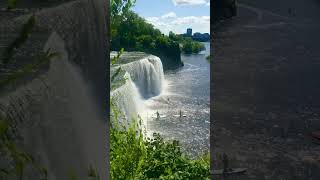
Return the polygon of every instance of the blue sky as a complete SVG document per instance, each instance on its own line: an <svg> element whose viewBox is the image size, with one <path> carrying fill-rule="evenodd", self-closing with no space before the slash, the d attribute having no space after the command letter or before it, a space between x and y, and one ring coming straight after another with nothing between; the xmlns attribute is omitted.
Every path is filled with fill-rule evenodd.
<svg viewBox="0 0 320 180"><path fill-rule="evenodd" d="M165 34L168 34L170 30L178 34L185 33L187 28L192 28L193 32L210 33L210 0L137 0L136 4L133 8L133 12L134 11L144 18L150 23L160 30Z"/></svg>

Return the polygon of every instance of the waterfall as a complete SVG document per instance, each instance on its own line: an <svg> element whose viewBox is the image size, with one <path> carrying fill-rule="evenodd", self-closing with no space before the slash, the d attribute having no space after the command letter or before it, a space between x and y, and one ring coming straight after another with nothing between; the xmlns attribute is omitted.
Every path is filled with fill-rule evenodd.
<svg viewBox="0 0 320 180"><path fill-rule="evenodd" d="M164 79L163 67L160 58L152 55L150 55L138 61L136 61L123 65L122 68L129 73L132 79L138 88L141 96L146 99L159 95L162 92Z"/></svg>
<svg viewBox="0 0 320 180"><path fill-rule="evenodd" d="M144 101L150 98L155 96L160 95L163 90L164 86L164 75L162 63L159 57L151 55L145 56L141 58L133 56L136 55L135 52L130 53L126 52L128 53L123 57L130 56L136 58L132 61L116 66L117 67L121 66L121 69L125 71L123 78L126 81L122 85L111 92L111 96L113 101L124 114L128 119L134 118L145 110Z"/></svg>
<svg viewBox="0 0 320 180"><path fill-rule="evenodd" d="M123 115L129 119L136 118L138 113L141 111L143 102L138 90L138 89L132 80L129 73L127 71L124 76L125 82L123 85L111 92L111 96L113 101L117 106L124 114Z"/></svg>

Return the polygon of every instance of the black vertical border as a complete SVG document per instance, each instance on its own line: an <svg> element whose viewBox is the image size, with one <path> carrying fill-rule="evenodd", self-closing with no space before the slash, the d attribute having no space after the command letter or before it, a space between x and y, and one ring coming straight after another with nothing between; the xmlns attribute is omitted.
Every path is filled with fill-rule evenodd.
<svg viewBox="0 0 320 180"><path fill-rule="evenodd" d="M106 32L107 48L106 46L107 55L106 59L107 63L106 87L107 92L105 92L106 94L106 104L107 102L106 111L106 147L107 155L106 159L107 175L106 174L107 179L111 179L110 172L110 39L110 0L104 0L108 2L106 2L106 7L107 15L106 19L107 33Z"/></svg>
<svg viewBox="0 0 320 180"><path fill-rule="evenodd" d="M216 0L213 0L211 3L211 0L210 1L210 103L210 130L209 141L210 151L210 172L212 172L213 170L214 161L213 159L214 155L213 140L213 126L214 122L213 115L213 62L214 50L213 45L214 41L213 36L213 24L214 20L213 19L214 15L214 11L213 7L216 2ZM210 179L213 180L213 175L210 174Z"/></svg>

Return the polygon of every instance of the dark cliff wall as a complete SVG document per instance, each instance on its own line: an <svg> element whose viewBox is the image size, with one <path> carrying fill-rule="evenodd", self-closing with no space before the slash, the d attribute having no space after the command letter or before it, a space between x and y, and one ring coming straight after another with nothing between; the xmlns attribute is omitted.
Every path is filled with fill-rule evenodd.
<svg viewBox="0 0 320 180"><path fill-rule="evenodd" d="M43 9L35 12L35 26L26 43L19 49L14 62L5 67L1 65L0 80L6 77L4 69L8 68L13 71L17 68L32 62L35 54L47 50L59 54L51 59L49 63L41 68L41 70L14 84L0 90L0 115L14 125L16 129L14 136L16 145L31 155L40 166L48 170L48 179L68 179L68 174L73 173L80 179L87 179L88 169L91 164L97 170L101 179L106 179L107 175L107 114L106 110L107 78L107 54L108 44L106 38L108 32L107 25L107 0L78 0ZM0 45L7 46L17 36L23 25L31 15L26 11L24 15L12 16L8 19L0 19L1 27ZM38 175L31 168L26 168L25 176L30 179L39 179Z"/></svg>

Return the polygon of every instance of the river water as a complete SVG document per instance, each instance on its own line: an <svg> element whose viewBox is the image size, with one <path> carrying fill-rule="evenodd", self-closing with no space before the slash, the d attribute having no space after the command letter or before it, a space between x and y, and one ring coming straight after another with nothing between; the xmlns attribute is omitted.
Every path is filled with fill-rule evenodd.
<svg viewBox="0 0 320 180"><path fill-rule="evenodd" d="M145 106L146 108L143 114L146 128L149 135L154 132L158 132L165 138L179 140L183 150L189 155L193 157L197 156L209 151L209 141L210 111L209 107L210 99L210 65L206 58L210 53L210 43L204 43L206 50L198 54L188 55L181 54L181 56L184 66L175 70L166 71L164 75L166 85L162 93L158 96L149 99L145 101ZM161 118L157 118L156 112L158 112Z"/></svg>

